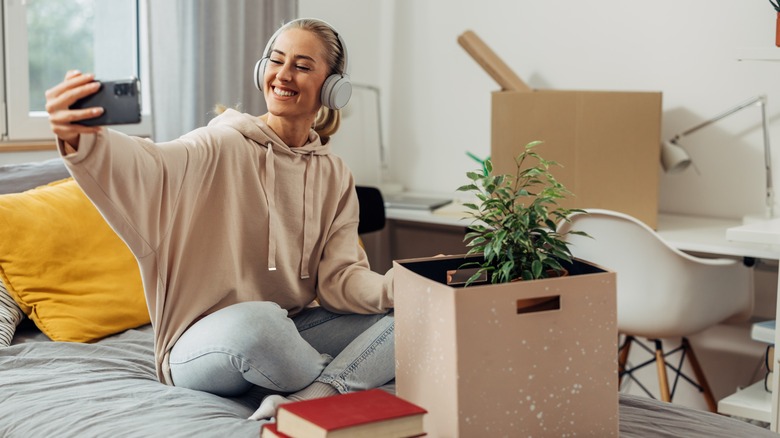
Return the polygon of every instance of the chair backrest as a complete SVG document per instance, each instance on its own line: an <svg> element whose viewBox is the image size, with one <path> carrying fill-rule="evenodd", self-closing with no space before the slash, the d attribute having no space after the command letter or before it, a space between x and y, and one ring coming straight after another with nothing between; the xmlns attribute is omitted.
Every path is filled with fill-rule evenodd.
<svg viewBox="0 0 780 438"><path fill-rule="evenodd" d="M386 221L384 200L381 193L377 188L365 186L356 186L356 190L359 203L359 216L358 235L383 229Z"/></svg>
<svg viewBox="0 0 780 438"><path fill-rule="evenodd" d="M560 231L574 230L586 232L591 238L570 234L566 238L575 257L591 262L617 273L618 328L622 333L650 337L675 337L691 335L737 314L752 311L752 273L740 260L696 257L680 251L665 242L661 236L642 222L626 214L607 210L591 209L584 213L575 213L570 218L571 222L561 224Z"/></svg>

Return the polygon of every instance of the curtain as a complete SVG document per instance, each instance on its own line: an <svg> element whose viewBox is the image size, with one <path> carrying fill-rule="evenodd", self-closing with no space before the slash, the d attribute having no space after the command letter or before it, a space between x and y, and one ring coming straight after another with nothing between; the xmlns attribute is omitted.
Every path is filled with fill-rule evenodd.
<svg viewBox="0 0 780 438"><path fill-rule="evenodd" d="M262 95L255 87L253 78L254 66L261 56L267 40L281 24L297 17L298 7L296 0L175 0L157 1L147 0L149 19L151 93L155 141L168 141L196 128L203 126L214 116L214 105L221 104L252 114L261 115L267 110Z"/></svg>

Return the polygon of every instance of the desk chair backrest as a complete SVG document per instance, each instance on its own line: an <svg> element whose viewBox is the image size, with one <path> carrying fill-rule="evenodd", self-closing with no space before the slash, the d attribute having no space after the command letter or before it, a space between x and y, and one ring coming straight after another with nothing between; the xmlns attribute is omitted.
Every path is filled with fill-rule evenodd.
<svg viewBox="0 0 780 438"><path fill-rule="evenodd" d="M359 203L359 218L358 235L383 229L386 221L384 200L381 193L377 188L365 186L356 186L356 190Z"/></svg>
<svg viewBox="0 0 780 438"><path fill-rule="evenodd" d="M569 235L570 248L574 256L602 266L617 273L618 328L621 333L652 338L683 337L694 334L737 314L749 315L753 305L751 271L739 260L721 258L713 259L693 256L680 251L666 243L658 233L637 219L622 213L606 210L590 209L587 214L573 214L570 224L563 224L561 230L572 229L588 233L592 238Z"/></svg>

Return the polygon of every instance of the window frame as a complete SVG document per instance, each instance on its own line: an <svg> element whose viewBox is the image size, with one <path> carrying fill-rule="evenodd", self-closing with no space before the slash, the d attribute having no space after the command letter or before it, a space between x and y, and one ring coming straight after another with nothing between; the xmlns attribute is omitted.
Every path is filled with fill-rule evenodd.
<svg viewBox="0 0 780 438"><path fill-rule="evenodd" d="M2 102L0 109L0 150L11 142L15 144L32 141L53 140L48 120L48 114L44 111L30 111L29 92L29 73L28 36L25 0L3 0L3 6L0 12L0 38L3 54L0 58L0 98ZM142 114L141 123L134 125L117 125L111 127L131 135L151 136L153 131L151 111L148 24L147 2L136 0L134 22L137 30L136 47L133 57L135 67L142 85L141 90Z"/></svg>

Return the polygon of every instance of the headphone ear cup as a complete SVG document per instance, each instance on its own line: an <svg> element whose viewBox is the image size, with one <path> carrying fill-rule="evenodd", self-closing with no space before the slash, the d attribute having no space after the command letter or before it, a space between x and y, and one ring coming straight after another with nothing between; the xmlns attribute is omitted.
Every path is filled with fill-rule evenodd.
<svg viewBox="0 0 780 438"><path fill-rule="evenodd" d="M338 110L344 107L348 102L352 93L351 79L346 75L332 74L324 82L321 92L321 101L323 105L333 110Z"/></svg>
<svg viewBox="0 0 780 438"><path fill-rule="evenodd" d="M263 79L265 70L267 65L268 59L266 56L258 60L255 66L254 73L254 83L256 87L259 91L263 92Z"/></svg>

